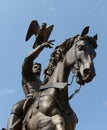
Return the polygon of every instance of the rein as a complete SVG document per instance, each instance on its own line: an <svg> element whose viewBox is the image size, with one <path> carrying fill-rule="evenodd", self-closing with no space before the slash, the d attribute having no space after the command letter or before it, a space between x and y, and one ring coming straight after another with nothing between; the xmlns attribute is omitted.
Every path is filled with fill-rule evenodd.
<svg viewBox="0 0 107 130"><path fill-rule="evenodd" d="M73 93L69 96L68 100L72 99L78 92L79 94L79 92L81 88L81 84L78 89L75 89ZM72 78L71 83L67 84L70 86L72 85L73 81L73 80L75 76L73 74Z"/></svg>

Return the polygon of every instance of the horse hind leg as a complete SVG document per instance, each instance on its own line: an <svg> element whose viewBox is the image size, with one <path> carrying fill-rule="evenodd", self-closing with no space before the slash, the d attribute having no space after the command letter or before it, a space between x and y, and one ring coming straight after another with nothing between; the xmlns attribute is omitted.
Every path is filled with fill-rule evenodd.
<svg viewBox="0 0 107 130"><path fill-rule="evenodd" d="M54 130L65 130L65 123L63 117L60 116L60 115L56 115L52 117L52 120L54 124L56 127L56 129Z"/></svg>

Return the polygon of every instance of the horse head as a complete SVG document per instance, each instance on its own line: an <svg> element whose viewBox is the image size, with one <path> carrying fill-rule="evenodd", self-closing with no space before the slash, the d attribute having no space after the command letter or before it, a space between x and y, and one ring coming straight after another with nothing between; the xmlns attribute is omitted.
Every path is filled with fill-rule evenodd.
<svg viewBox="0 0 107 130"><path fill-rule="evenodd" d="M68 41L71 46L72 46L68 51L66 54L66 63L69 68L71 68L72 72L74 73L77 78L77 83L83 85L86 83L90 82L95 76L96 75L95 70L94 63L93 61L96 56L96 54L95 50L97 47L97 33L96 35L92 37L87 35L89 30L89 27L85 27L80 35L76 35L71 41L71 39Z"/></svg>

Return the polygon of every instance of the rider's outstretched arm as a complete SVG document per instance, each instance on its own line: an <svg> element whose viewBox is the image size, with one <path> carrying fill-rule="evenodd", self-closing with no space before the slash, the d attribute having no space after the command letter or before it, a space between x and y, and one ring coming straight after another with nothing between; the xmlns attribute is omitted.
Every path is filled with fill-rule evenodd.
<svg viewBox="0 0 107 130"><path fill-rule="evenodd" d="M36 57L37 58L40 53L45 47L50 48L52 48L53 43L51 43L55 40L50 40L50 41L43 43L42 44L38 46L34 49L33 50L26 58L26 59L31 60L33 61Z"/></svg>
<svg viewBox="0 0 107 130"><path fill-rule="evenodd" d="M29 55L25 57L22 67L22 74L25 78L28 74L30 76L32 74L32 70L33 62L39 55L41 52L45 47L52 48L53 43L51 43L55 40L50 40L50 41L43 43L40 45L39 45L28 54Z"/></svg>

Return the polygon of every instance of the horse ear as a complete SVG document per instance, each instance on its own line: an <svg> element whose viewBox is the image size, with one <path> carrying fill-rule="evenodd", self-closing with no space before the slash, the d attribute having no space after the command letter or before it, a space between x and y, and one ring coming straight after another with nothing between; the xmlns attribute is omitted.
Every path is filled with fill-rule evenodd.
<svg viewBox="0 0 107 130"><path fill-rule="evenodd" d="M92 37L96 40L98 39L98 35L96 34Z"/></svg>
<svg viewBox="0 0 107 130"><path fill-rule="evenodd" d="M89 26L86 26L82 31L80 36L85 36L89 31Z"/></svg>

